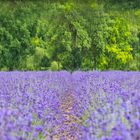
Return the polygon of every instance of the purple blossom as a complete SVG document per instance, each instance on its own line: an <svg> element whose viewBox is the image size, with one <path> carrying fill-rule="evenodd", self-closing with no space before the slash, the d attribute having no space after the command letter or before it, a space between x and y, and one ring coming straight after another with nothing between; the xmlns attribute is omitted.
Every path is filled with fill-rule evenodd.
<svg viewBox="0 0 140 140"><path fill-rule="evenodd" d="M55 72L47 71L49 72L1 72L0 75L0 138L4 140L20 140L37 138L38 139L53 139L57 137L61 139L65 139L92 140L126 140L139 139L140 137L140 88L140 72L128 72L116 71L100 72L96 71L92 72L84 72L78 71L71 74L67 71Z"/></svg>

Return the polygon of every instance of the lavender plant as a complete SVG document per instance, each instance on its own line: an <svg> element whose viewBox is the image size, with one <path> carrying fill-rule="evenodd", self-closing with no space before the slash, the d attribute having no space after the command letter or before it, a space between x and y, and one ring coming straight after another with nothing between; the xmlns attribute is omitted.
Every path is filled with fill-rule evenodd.
<svg viewBox="0 0 140 140"><path fill-rule="evenodd" d="M71 74L65 71L55 72L47 71L49 72L1 72L0 75L0 139L3 140L139 140L140 138L140 72L128 72L116 71L100 72L96 71L92 72L84 72L78 71Z"/></svg>

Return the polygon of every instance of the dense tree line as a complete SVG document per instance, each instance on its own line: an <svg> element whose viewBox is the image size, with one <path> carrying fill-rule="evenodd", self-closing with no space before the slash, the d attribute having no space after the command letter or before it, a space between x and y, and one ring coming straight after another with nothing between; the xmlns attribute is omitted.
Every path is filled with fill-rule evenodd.
<svg viewBox="0 0 140 140"><path fill-rule="evenodd" d="M140 70L140 24L139 26L140 18L140 8L138 0L126 0L122 1L108 0L88 0L86 4L82 1L53 1L46 0L40 2L36 1L24 1L20 0L8 1L0 1L0 70L59 70L63 69L70 70L90 70L94 69L101 70L110 70L114 69L127 70Z"/></svg>

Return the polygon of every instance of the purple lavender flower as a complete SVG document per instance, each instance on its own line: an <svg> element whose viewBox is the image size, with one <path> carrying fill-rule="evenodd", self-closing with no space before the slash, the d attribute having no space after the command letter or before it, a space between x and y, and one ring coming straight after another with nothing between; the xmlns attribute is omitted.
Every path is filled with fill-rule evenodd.
<svg viewBox="0 0 140 140"><path fill-rule="evenodd" d="M118 71L100 72L96 71L92 72L84 72L78 71L71 74L65 71L55 72L47 71L49 72L1 72L0 75L0 136L3 140L28 139L56 139L54 138L63 139L92 140L125 140L140 139L140 93L140 72L124 72Z"/></svg>

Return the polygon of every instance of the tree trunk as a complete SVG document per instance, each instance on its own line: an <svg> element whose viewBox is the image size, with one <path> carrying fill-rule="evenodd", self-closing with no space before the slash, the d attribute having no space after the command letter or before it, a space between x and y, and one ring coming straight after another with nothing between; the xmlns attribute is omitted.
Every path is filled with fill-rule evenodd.
<svg viewBox="0 0 140 140"><path fill-rule="evenodd" d="M77 47L77 31L72 23L70 23L69 26L69 28L72 34L72 51L73 49L72 53L73 51L72 55L72 59L74 57L73 63L72 66L74 70L77 66L77 64L75 60L76 60L76 55L77 53L75 51Z"/></svg>

